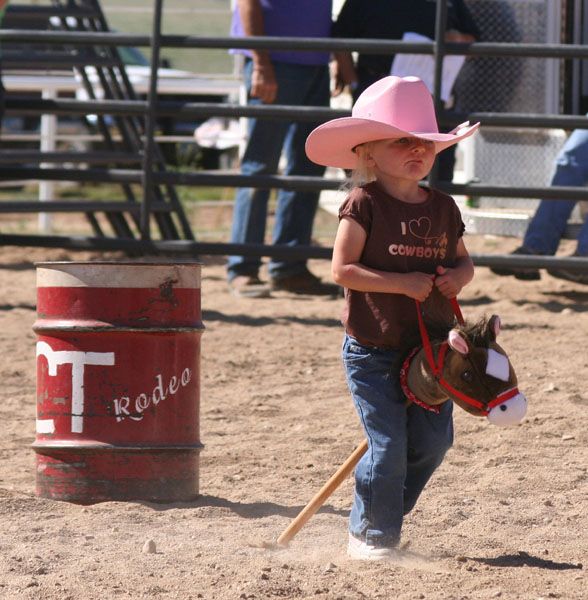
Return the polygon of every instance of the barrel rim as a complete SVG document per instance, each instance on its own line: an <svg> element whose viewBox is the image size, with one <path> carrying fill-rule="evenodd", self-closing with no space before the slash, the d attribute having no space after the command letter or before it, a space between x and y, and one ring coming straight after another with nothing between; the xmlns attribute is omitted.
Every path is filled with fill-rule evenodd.
<svg viewBox="0 0 588 600"><path fill-rule="evenodd" d="M159 289L161 293L167 293L172 289L200 290L202 277L202 266L194 262L163 262L159 261L145 262L80 261L78 262L62 261L56 262L39 263L36 267L37 287L38 291L45 288L134 289L152 290Z"/></svg>
<svg viewBox="0 0 588 600"><path fill-rule="evenodd" d="M114 324L94 325L88 326L49 324L33 324L32 329L35 333L56 331L63 332L97 332L136 333L191 333L202 334L206 329L205 325L200 321L198 324L189 326L167 326L169 327L147 325L144 327L132 327L125 324L119 325Z"/></svg>
<svg viewBox="0 0 588 600"><path fill-rule="evenodd" d="M101 450L115 452L143 453L156 452L189 452L200 453L205 447L203 443L197 442L190 444L159 444L141 445L137 444L131 445L115 444L91 440L83 441L56 439L37 439L29 446L38 454L48 453L52 451L65 451L90 452Z"/></svg>
<svg viewBox="0 0 588 600"><path fill-rule="evenodd" d="M112 266L167 266L203 266L203 262L194 260L178 261L146 260L135 261L127 260L122 261L108 260L101 260L97 261L42 261L33 263L35 267L48 267L64 265L89 265Z"/></svg>

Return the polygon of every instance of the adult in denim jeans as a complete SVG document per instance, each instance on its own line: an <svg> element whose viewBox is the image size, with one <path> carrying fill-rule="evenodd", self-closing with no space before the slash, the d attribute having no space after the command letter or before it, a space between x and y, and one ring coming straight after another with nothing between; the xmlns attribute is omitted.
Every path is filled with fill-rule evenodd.
<svg viewBox="0 0 588 600"><path fill-rule="evenodd" d="M426 411L414 404L406 408L406 399L401 389L396 366L400 357L398 351L366 347L346 334L342 352L347 381L356 409L368 438L370 455L359 463L355 472L356 487L349 525L349 532L358 539L364 539L370 547L395 547L400 539L403 517L411 511L426 484L443 459L453 440L452 402L443 403L439 414Z"/></svg>
<svg viewBox="0 0 588 600"><path fill-rule="evenodd" d="M555 255L571 214L576 204L576 200L542 200L529 224L524 237L523 244L512 253L516 255ZM556 169L551 181L552 186L582 187L588 182L588 130L576 129L570 135L556 159ZM498 275L512 275L521 280L540 280L539 269L517 268L505 268L495 267L490 270ZM548 271L552 276L588 285L588 273L579 272L562 269L549 269ZM577 239L576 256L588 256L588 218L585 218Z"/></svg>
<svg viewBox="0 0 588 600"><path fill-rule="evenodd" d="M269 103L294 106L328 106L330 102L328 52L264 51L239 51L246 55L244 76L250 105ZM232 36L255 35L298 37L329 37L331 29L332 0L238 0L233 16ZM285 175L322 177L325 168L309 161L304 152L305 139L317 123L250 118L248 124L248 143L240 166L243 175L269 175L277 173L281 152L285 150L286 162ZM313 222L318 204L319 191L279 190L278 194L272 244L288 246L310 245ZM270 189L240 188L236 194L231 237L233 243L264 243ZM274 260L269 263L270 287L297 293L324 294L334 295L338 293L337 285L323 283L307 269L306 260ZM252 297L268 296L270 288L259 279L260 257L230 256L228 263L229 286L236 295Z"/></svg>
<svg viewBox="0 0 588 600"><path fill-rule="evenodd" d="M348 556L363 560L382 560L394 557L404 515L412 509L430 477L441 462L453 439L452 408L447 401L437 414L417 405L408 405L399 384L401 356L408 352L407 341L418 329L417 307L422 310L427 320L447 326L455 320L450 302L473 277L474 269L463 239L464 226L456 202L447 194L418 185L428 175L439 152L476 132L477 125L464 124L449 134L439 133L431 95L424 83L416 77L387 77L381 79L365 90L354 105L351 117L332 120L314 130L307 140L306 152L315 162L352 170L356 185L339 208L339 224L333 249L332 272L334 281L345 287L345 306L342 319L346 334L342 351L348 385L369 446L356 467L354 504L350 514Z"/></svg>

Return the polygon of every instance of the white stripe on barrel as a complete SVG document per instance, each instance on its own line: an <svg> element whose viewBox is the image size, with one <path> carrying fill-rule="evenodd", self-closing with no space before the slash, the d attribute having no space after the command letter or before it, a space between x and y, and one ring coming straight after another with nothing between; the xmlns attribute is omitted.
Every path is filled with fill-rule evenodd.
<svg viewBox="0 0 588 600"><path fill-rule="evenodd" d="M194 269L194 263L179 264L143 263L117 263L117 269L99 269L100 262L88 263L41 263L37 265L37 287L75 287L120 288L157 288L164 281L173 281L174 288L193 289L199 289L201 284L201 269Z"/></svg>

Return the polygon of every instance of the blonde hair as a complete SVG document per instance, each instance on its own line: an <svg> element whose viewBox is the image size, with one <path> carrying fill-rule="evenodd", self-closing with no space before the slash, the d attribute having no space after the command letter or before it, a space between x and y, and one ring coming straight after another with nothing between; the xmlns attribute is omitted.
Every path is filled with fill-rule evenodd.
<svg viewBox="0 0 588 600"><path fill-rule="evenodd" d="M351 172L349 181L347 185L350 189L364 185L373 181L376 179L374 171L368 164L368 156L375 142L371 141L360 144L353 149L357 156L357 166Z"/></svg>

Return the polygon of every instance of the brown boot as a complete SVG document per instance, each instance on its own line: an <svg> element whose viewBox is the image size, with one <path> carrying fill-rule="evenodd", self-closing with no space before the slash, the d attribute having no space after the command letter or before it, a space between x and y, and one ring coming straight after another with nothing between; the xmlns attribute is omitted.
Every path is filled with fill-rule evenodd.
<svg viewBox="0 0 588 600"><path fill-rule="evenodd" d="M266 283L262 282L257 276L243 275L238 275L229 281L229 289L234 296L245 298L266 298L270 296L270 286Z"/></svg>
<svg viewBox="0 0 588 600"><path fill-rule="evenodd" d="M308 295L327 296L335 297L342 295L342 288L335 284L322 282L321 280L306 269L305 271L280 278L271 278L271 290L290 292L294 294Z"/></svg>
<svg viewBox="0 0 588 600"><path fill-rule="evenodd" d="M575 283L579 283L584 285L588 285L588 271L582 271L568 270L564 268L553 268L546 271L552 276L561 279L567 280ZM579 254L574 254L573 257L584 258L588 258L587 256L577 255Z"/></svg>
<svg viewBox="0 0 588 600"><path fill-rule="evenodd" d="M532 281L540 280L540 273L539 269L518 267L491 267L490 271L495 274L501 276L513 276L517 279L521 280ZM523 246L521 246L509 254L514 255L536 255L539 254Z"/></svg>

